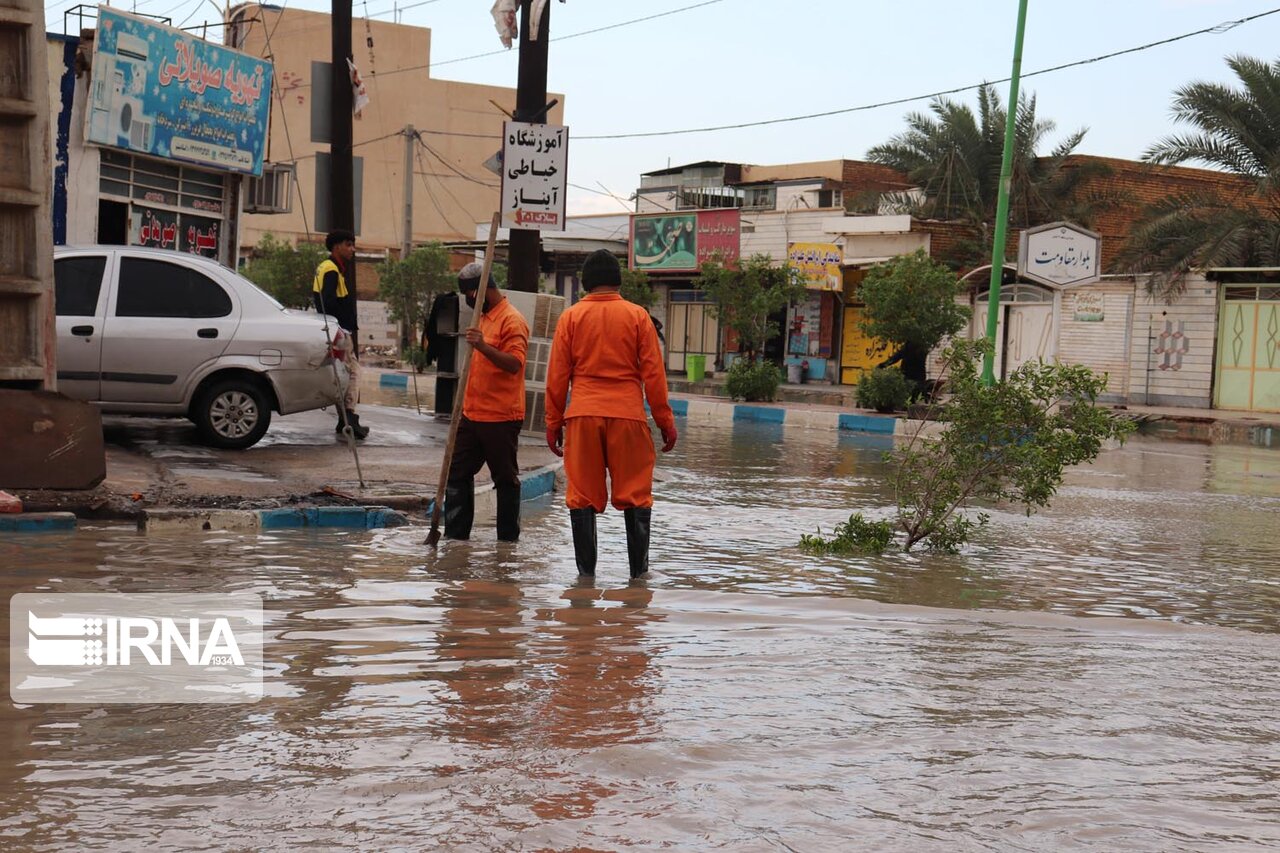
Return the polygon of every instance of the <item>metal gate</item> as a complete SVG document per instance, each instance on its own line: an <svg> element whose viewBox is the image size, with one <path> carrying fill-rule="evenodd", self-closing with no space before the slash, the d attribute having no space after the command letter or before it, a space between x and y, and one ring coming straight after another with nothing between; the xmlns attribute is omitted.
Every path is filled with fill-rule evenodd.
<svg viewBox="0 0 1280 853"><path fill-rule="evenodd" d="M1264 285L1224 285L1219 317L1215 393L1215 408L1273 412L1280 412L1280 287Z"/></svg>

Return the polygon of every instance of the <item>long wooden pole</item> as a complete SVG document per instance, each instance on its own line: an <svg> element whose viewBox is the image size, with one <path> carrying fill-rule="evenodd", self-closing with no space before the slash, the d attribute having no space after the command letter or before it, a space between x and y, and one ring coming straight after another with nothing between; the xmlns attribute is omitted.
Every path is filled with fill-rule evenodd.
<svg viewBox="0 0 1280 853"><path fill-rule="evenodd" d="M464 361L454 395L450 425L442 462L439 482L432 510L431 530L424 544L435 548L440 538L439 526L442 513L442 506L460 421L463 401L468 381L471 364L470 349L465 349L462 354ZM495 212L492 217L478 290L469 329L478 327L484 308L490 274L495 251L495 245L501 219L500 213Z"/></svg>

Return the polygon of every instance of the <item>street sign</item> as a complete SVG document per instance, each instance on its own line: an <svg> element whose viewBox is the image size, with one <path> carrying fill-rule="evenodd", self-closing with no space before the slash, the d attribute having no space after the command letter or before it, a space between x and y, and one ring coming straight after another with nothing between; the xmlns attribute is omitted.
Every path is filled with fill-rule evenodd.
<svg viewBox="0 0 1280 853"><path fill-rule="evenodd" d="M565 227L568 128L564 126L508 121L504 125L504 145L502 155L502 172L501 201L502 227L509 228L563 231Z"/></svg>
<svg viewBox="0 0 1280 853"><path fill-rule="evenodd" d="M1033 281L1057 287L1095 282L1100 279L1100 235L1064 221L1028 229L1021 234L1018 258L1018 274Z"/></svg>

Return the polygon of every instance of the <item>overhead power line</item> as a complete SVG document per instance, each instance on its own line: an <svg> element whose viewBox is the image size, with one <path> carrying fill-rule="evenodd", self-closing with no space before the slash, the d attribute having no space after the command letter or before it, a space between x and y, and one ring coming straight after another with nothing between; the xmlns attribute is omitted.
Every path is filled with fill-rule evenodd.
<svg viewBox="0 0 1280 853"><path fill-rule="evenodd" d="M862 105L795 116L685 129L574 136L576 140L597 140L639 138L690 134L756 127L795 122L856 112L871 110L975 90L982 86L1008 82L1010 77L1004 78L911 96ZM1139 52L1205 34L1220 34L1256 20L1280 13L1279 7L1264 12L1130 48L1022 74L1022 79L1046 74Z"/></svg>

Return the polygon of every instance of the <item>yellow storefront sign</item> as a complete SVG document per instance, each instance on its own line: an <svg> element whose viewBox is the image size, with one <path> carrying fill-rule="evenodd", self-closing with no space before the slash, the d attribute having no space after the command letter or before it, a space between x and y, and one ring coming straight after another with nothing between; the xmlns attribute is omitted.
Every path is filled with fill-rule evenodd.
<svg viewBox="0 0 1280 853"><path fill-rule="evenodd" d="M835 291L841 291L843 287L842 265L843 255L841 247L835 244L823 243L794 242L788 244L788 262L799 271L808 288Z"/></svg>

